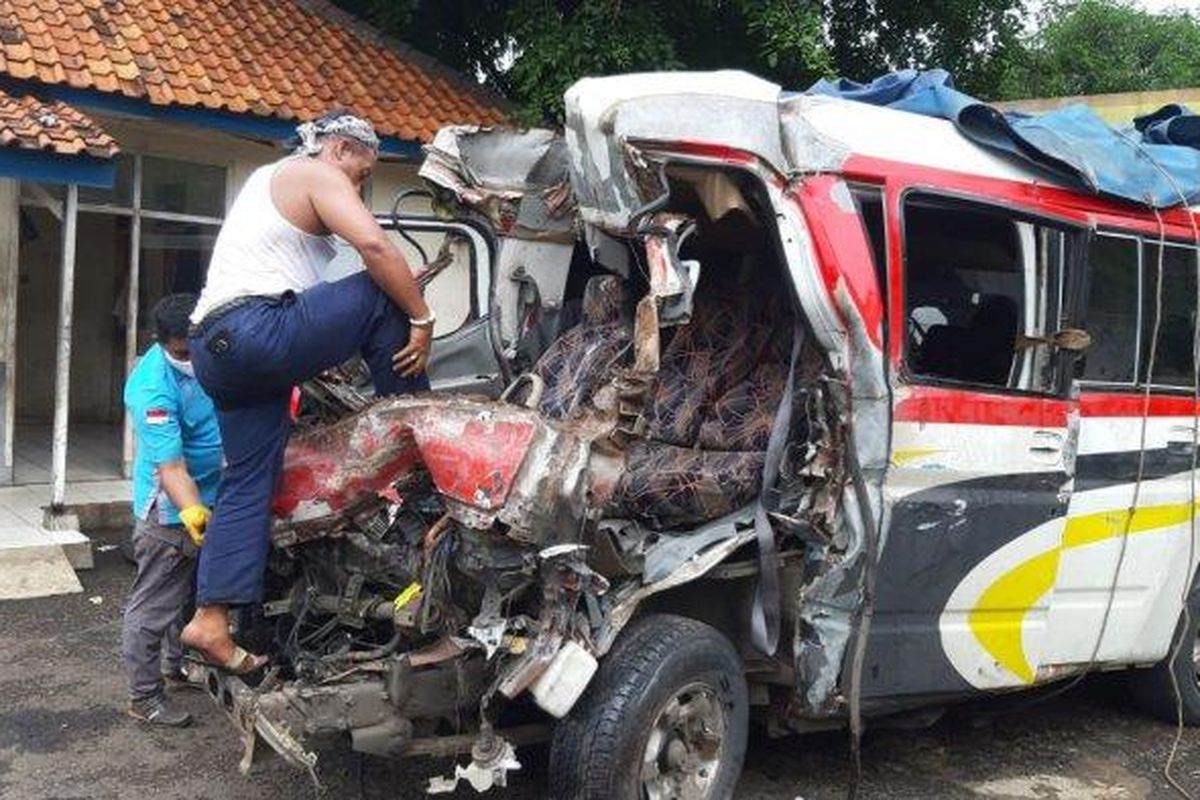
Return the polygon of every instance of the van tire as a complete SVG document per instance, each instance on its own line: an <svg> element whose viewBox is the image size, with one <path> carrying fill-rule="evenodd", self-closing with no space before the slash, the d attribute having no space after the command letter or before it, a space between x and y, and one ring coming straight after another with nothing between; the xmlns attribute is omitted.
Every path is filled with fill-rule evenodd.
<svg viewBox="0 0 1200 800"><path fill-rule="evenodd" d="M572 711L556 725L551 744L549 768L549 796L555 800L642 800L643 760L653 733L662 743L664 775L680 775L689 770L703 776L707 790L704 800L724 800L731 798L742 768L748 733L748 692L740 658L728 639L709 625L681 616L654 614L631 623L601 663L595 677ZM688 720L689 730L723 728L718 752L699 756L690 733L683 733L690 743L662 731L681 717ZM691 764L676 767L680 758Z"/></svg>
<svg viewBox="0 0 1200 800"><path fill-rule="evenodd" d="M1136 703L1149 714L1171 724L1177 724L1180 709L1186 726L1200 726L1200 666L1197 662L1197 643L1200 636L1200 595L1193 594L1189 604L1189 614L1181 615L1171 650L1165 659L1153 667L1135 672L1131 675L1130 688ZM1172 675L1178 682L1180 704L1177 708ZM1182 635L1184 644L1175 652Z"/></svg>

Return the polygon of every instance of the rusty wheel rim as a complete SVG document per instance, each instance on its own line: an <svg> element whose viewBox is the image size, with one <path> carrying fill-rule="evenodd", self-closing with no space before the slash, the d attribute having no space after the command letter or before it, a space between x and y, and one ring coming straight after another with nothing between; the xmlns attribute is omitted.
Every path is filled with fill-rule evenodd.
<svg viewBox="0 0 1200 800"><path fill-rule="evenodd" d="M643 755L641 774L642 797L646 800L707 800L714 788L724 748L725 733L728 725L727 712L714 688L702 682L695 682L680 689L658 710Z"/></svg>

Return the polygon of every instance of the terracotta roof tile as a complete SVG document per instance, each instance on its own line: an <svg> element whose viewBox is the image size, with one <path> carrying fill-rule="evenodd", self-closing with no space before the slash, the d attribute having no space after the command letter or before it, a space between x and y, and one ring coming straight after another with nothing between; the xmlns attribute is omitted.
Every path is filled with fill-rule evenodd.
<svg viewBox="0 0 1200 800"><path fill-rule="evenodd" d="M450 123L496 124L506 117L506 103L406 46L389 40L322 0L0 0L0 74L124 94L160 105L202 105L209 108L289 119L312 119L334 105L346 105L372 120L381 134L428 142L440 126Z"/></svg>
<svg viewBox="0 0 1200 800"><path fill-rule="evenodd" d="M118 151L118 145L99 125L86 115L63 102L48 103L29 96L16 98L0 91L0 146L45 151L61 155L74 155L83 153L102 158L112 158Z"/></svg>

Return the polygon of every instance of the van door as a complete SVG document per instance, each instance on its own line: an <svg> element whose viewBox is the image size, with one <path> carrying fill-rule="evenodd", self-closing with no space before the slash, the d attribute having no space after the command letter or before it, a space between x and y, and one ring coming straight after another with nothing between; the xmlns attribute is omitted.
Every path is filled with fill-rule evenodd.
<svg viewBox="0 0 1200 800"><path fill-rule="evenodd" d="M468 221L450 221L427 215L379 215L378 221L417 272L427 303L437 316L428 370L433 390L480 393L496 397L504 386L504 372L491 334L489 299L493 273L494 249L489 232L479 225ZM339 253L328 269L326 280L333 280L364 268L360 256L347 243L339 241Z"/></svg>
<svg viewBox="0 0 1200 800"><path fill-rule="evenodd" d="M1168 243L1161 251L1157 238L1117 232L1098 232L1089 245L1084 324L1094 339L1081 364L1081 428L1075 488L1063 544L1056 593L1071 601L1057 603L1050 616L1051 643L1046 658L1070 670L1095 662L1146 663L1158 661L1167 654L1181 609L1183 587L1196 568L1189 558L1194 510L1191 485L1195 425L1193 338L1196 309L1196 252L1194 247ZM1160 320L1158 294L1160 265L1163 285ZM1151 365L1151 342L1157 327L1157 340ZM1136 511L1130 514L1136 491Z"/></svg>
<svg viewBox="0 0 1200 800"><path fill-rule="evenodd" d="M877 699L959 694L972 689L1027 685L1038 678L1057 567L1055 556L1064 526L1070 492L1076 427L1076 403L1068 397L1070 355L1044 341L1061 328L1070 291L1067 266L1077 255L1080 231L995 206L910 190L893 208L902 242L891 253L902 256L903 281L893 281L890 312L904 327L893 326L893 420L891 461L885 491L891 516L878 570L876 608L867 663L867 695Z"/></svg>

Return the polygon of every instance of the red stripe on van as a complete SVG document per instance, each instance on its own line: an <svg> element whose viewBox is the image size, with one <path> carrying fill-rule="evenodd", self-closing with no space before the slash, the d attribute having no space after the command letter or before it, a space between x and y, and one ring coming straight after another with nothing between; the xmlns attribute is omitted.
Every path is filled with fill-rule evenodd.
<svg viewBox="0 0 1200 800"><path fill-rule="evenodd" d="M842 165L841 174L850 179L886 184L891 192L912 188L959 193L964 198L1010 206L1034 214L1043 214L1085 225L1108 226L1155 235L1159 235L1159 219L1152 210L1145 207L1038 183L1032 178L1023 181L977 175L853 153ZM1160 210L1167 237L1187 241L1195 238L1188 212L1177 208Z"/></svg>
<svg viewBox="0 0 1200 800"><path fill-rule="evenodd" d="M900 391L904 394L895 405L894 420L900 422L999 425L1013 425L1052 428L1066 427L1070 403L1063 400L1022 395L991 393L976 390L926 386L909 386Z"/></svg>
<svg viewBox="0 0 1200 800"><path fill-rule="evenodd" d="M1142 417L1146 404L1146 399L1142 393L1134 391L1121 393L1085 391L1080 395L1080 414L1085 417ZM1192 417L1198 409L1194 399L1189 396L1157 394L1149 397L1148 417Z"/></svg>

